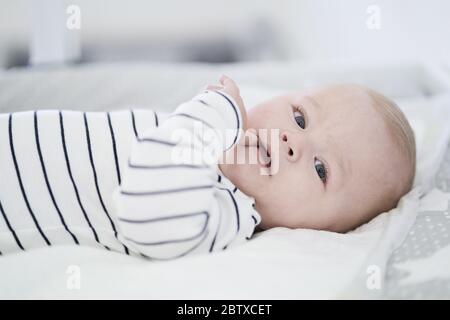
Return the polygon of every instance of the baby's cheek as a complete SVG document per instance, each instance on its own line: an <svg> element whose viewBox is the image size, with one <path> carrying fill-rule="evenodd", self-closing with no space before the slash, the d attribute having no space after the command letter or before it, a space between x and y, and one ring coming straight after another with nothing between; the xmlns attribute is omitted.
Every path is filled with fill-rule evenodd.
<svg viewBox="0 0 450 320"><path fill-rule="evenodd" d="M255 129L256 128L264 127L263 125L266 119L267 119L272 115L269 109L263 105L260 105L250 109L247 114L247 120L249 124L251 123Z"/></svg>
<svg viewBox="0 0 450 320"><path fill-rule="evenodd" d="M256 129L260 128L260 119L259 115L254 113L255 112L250 112L252 113L248 113L247 118L247 122L248 128L251 128Z"/></svg>

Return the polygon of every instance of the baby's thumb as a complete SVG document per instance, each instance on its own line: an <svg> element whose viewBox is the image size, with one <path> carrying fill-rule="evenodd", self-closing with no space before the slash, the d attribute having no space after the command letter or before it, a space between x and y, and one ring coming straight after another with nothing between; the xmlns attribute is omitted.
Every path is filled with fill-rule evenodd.
<svg viewBox="0 0 450 320"><path fill-rule="evenodd" d="M246 146L257 146L258 144L258 138L257 133L255 129L249 129L243 132L243 137L239 142L239 144Z"/></svg>
<svg viewBox="0 0 450 320"><path fill-rule="evenodd" d="M219 83L223 85L225 85L225 80L226 82L227 78L224 74L222 74L219 79Z"/></svg>
<svg viewBox="0 0 450 320"><path fill-rule="evenodd" d="M230 86L237 87L234 81L230 78L225 75L222 74L219 80L219 84L220 83L225 86Z"/></svg>

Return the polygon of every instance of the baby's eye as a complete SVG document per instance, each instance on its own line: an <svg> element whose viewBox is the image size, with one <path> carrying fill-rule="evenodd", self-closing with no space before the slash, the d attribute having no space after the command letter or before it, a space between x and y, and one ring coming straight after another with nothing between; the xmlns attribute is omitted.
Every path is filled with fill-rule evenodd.
<svg viewBox="0 0 450 320"><path fill-rule="evenodd" d="M320 179L325 183L327 179L327 170L325 166L319 159L315 159L314 163L316 171Z"/></svg>
<svg viewBox="0 0 450 320"><path fill-rule="evenodd" d="M305 129L306 125L306 121L304 116L301 112L301 111L297 109L297 110L294 111L294 118L297 124L303 129Z"/></svg>

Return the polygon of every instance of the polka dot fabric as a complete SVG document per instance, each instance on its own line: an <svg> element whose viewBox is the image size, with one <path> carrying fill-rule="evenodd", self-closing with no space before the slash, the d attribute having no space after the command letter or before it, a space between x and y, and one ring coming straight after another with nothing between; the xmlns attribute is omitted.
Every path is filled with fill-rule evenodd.
<svg viewBox="0 0 450 320"><path fill-rule="evenodd" d="M450 299L450 279L436 279L417 284L402 285L400 281L408 276L408 273L396 267L396 264L430 256L440 249L450 245L450 208L443 212L441 211L430 211L420 212L412 228L404 242L393 254L388 262L386 276L384 297L390 299ZM438 188L445 192L450 192L450 145L449 145L442 163L436 180L436 184Z"/></svg>

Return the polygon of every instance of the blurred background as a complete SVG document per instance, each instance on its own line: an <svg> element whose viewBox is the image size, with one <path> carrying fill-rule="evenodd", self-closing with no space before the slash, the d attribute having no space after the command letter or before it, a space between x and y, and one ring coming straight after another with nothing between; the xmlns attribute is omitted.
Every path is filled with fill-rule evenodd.
<svg viewBox="0 0 450 320"><path fill-rule="evenodd" d="M221 1L201 0L180 1L176 0L157 1L153 0L0 0L0 69L22 66L34 66L94 62L148 61L175 62L201 62L220 63L250 61L274 61L332 59L387 59L448 59L450 51L450 0L377 0L278 0L266 1L248 0L244 1L234 0Z"/></svg>

